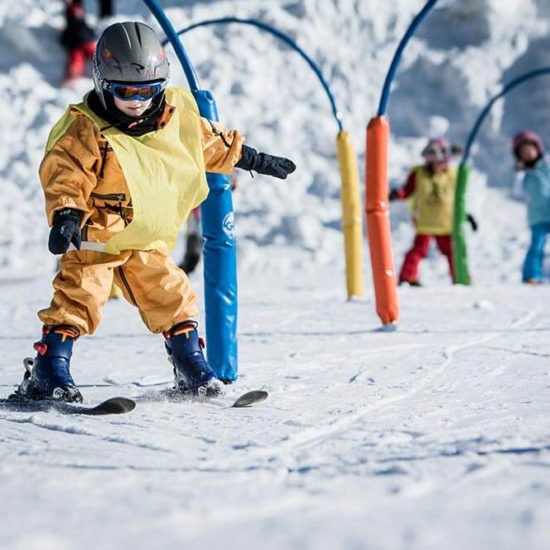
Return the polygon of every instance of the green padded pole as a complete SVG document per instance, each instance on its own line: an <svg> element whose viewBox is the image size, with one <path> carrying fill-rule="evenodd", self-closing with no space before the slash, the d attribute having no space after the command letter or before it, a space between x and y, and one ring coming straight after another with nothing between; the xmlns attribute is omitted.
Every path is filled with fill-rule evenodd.
<svg viewBox="0 0 550 550"><path fill-rule="evenodd" d="M469 174L469 168L464 162L459 165L457 177L457 184L455 198L453 218L453 235L452 233L453 245L454 279L455 284L470 285L470 280L467 258L467 250L465 234L463 227L463 222L466 218L466 210L465 206L467 185Z"/></svg>

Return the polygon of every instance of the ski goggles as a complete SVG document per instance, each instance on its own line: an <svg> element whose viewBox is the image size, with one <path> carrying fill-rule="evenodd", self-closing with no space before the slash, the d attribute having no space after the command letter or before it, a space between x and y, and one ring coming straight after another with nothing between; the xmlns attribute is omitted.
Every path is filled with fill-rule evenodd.
<svg viewBox="0 0 550 550"><path fill-rule="evenodd" d="M158 83L134 84L130 85L121 83L109 83L109 90L114 96L123 101L129 101L138 99L146 101L152 98L161 92L163 89L162 83Z"/></svg>
<svg viewBox="0 0 550 550"><path fill-rule="evenodd" d="M445 162L449 160L450 156L450 152L446 148L434 146L429 146L422 151L422 156L427 160L433 162Z"/></svg>

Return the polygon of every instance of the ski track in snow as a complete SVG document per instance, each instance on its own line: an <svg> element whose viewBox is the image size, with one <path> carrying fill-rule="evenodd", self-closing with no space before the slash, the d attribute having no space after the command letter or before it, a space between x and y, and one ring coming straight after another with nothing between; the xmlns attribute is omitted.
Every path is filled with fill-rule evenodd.
<svg viewBox="0 0 550 550"><path fill-rule="evenodd" d="M399 395L382 399L375 404L353 412L321 429L314 429L309 432L296 435L282 446L287 451L301 449L321 443L332 437L339 436L372 413L400 401L409 399L425 389L431 390L436 384L438 379L452 364L455 353L469 347L479 345L492 340L498 336L492 335L460 345L446 346L444 350L436 352L440 360L435 368L430 369L429 376L423 378L419 384L413 386L405 392ZM530 312L521 319L511 324L510 328L518 328L534 317L534 313ZM270 450L263 450L262 454L269 454ZM392 352L395 352L395 347L392 347Z"/></svg>

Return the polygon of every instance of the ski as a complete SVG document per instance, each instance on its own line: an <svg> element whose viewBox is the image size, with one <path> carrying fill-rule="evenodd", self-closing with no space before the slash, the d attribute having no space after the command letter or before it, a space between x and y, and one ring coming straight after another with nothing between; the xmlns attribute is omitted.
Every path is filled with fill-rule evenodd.
<svg viewBox="0 0 550 550"><path fill-rule="evenodd" d="M239 408L248 407L265 400L268 398L268 392L261 390L253 390L239 396L231 406L231 408Z"/></svg>
<svg viewBox="0 0 550 550"><path fill-rule="evenodd" d="M113 397L94 405L85 405L50 399L39 400L31 399L14 394L8 398L0 399L0 410L16 412L48 412L52 411L70 415L105 416L103 415L124 414L130 412L136 407L136 401L123 397ZM263 390L252 390L239 396L229 405L224 405L229 408L243 408L250 407L266 400L269 394ZM204 396L192 397L184 395L173 389L162 392L167 400L177 402L187 402L218 403L223 396L210 397ZM152 400L149 396L145 401Z"/></svg>
<svg viewBox="0 0 550 550"><path fill-rule="evenodd" d="M240 395L236 398L223 394L215 396L198 395L200 396L184 394L172 387L152 394L145 395L139 400L148 401L153 401L164 400L176 403L210 403L218 405L224 408L242 408L249 407L266 400L269 395L267 391L261 390L253 390ZM227 399L232 399L228 405Z"/></svg>
<svg viewBox="0 0 550 550"><path fill-rule="evenodd" d="M61 401L51 400L35 400L17 396L10 396L9 398L0 399L0 410L7 410L15 412L46 412L53 411L70 415L80 415L97 416L119 414L124 414L130 412L135 408L136 404L132 399L121 397L116 397L110 398L96 405L89 406Z"/></svg>

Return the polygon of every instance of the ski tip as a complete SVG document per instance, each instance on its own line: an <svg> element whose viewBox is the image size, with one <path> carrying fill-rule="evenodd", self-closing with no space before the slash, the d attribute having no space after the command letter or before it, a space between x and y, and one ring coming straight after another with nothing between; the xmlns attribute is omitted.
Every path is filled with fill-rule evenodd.
<svg viewBox="0 0 550 550"><path fill-rule="evenodd" d="M232 408L238 408L247 407L260 402L266 400L268 396L268 392L261 390L254 390L244 394L237 398L235 402L233 403Z"/></svg>
<svg viewBox="0 0 550 550"><path fill-rule="evenodd" d="M113 397L101 403L94 408L94 412L97 414L122 414L130 412L136 407L136 402L132 399L121 397Z"/></svg>
<svg viewBox="0 0 550 550"><path fill-rule="evenodd" d="M6 399L0 399L0 409L10 410L14 412L46 412L55 411L62 414L95 416L127 413L133 410L137 406L134 400L122 397L113 397L94 406L90 406L62 401L50 400L38 400L26 398L16 394L13 394Z"/></svg>

